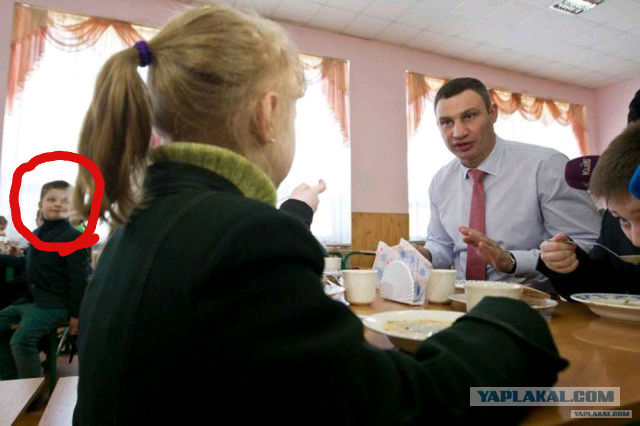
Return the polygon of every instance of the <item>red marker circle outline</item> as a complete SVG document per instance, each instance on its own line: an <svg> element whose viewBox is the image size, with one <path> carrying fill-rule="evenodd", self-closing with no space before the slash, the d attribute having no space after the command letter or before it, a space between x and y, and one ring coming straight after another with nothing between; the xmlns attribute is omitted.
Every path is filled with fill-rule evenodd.
<svg viewBox="0 0 640 426"><path fill-rule="evenodd" d="M91 247L99 241L99 235L95 233L104 191L104 180L102 174L95 163L82 155L66 151L55 151L37 155L27 162L17 167L13 175L9 198L10 207L13 223L16 230L38 250L50 252L58 252L62 256L66 256L80 249ZM95 187L90 213L87 226L81 236L70 242L51 243L42 241L22 223L19 201L19 192L24 174L34 170L37 165L58 160L74 162L88 169L94 179Z"/></svg>

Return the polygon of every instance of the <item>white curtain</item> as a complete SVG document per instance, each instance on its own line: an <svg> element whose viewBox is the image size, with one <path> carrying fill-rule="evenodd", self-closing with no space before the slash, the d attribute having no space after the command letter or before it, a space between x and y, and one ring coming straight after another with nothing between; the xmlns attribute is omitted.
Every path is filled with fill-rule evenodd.
<svg viewBox="0 0 640 426"><path fill-rule="evenodd" d="M496 133L504 139L539 145L555 149L563 153L570 159L580 156L580 152L579 145L574 132L571 126L564 126L560 124L552 118L545 107L543 111L543 117L537 121L531 121L527 120L518 112L508 115L500 113L495 126Z"/></svg>
<svg viewBox="0 0 640 426"><path fill-rule="evenodd" d="M322 91L322 85L319 70L305 70L307 86L304 96L297 102L295 126L296 138L296 151L291 171L278 189L278 205L285 201L296 186L303 182L311 186L317 184L319 179L323 179L327 185L326 191L320 195L320 204L312 222L311 230L315 237L324 244L351 243L351 183L350 164L351 158L349 145L344 143L340 127Z"/></svg>
<svg viewBox="0 0 640 426"><path fill-rule="evenodd" d="M8 201L13 172L21 164L42 153L60 150L76 152L80 127L91 98L97 73L107 57L125 47L112 29L108 29L95 46L76 52L62 51L47 41L44 53L36 69L28 76L23 89L18 95L12 111L5 116L2 149L0 200L0 212L12 222ZM77 164L64 161L56 161L37 166L33 171L24 175L19 197L22 223L29 229L35 228L35 218L42 185L49 181L62 179L74 185L78 168ZM24 242L23 237L10 224L7 238Z"/></svg>
<svg viewBox="0 0 640 426"><path fill-rule="evenodd" d="M17 167L39 154L58 150L76 152L80 129L94 90L95 80L103 64L110 56L127 47L110 26L94 45L81 47L75 51L61 49L47 40L43 54L35 69L27 76L23 90L18 93L11 111L7 111L4 122L0 171L0 215L4 215L9 220L8 239L23 243L27 241L14 229L9 204L9 196L13 173ZM42 184L54 180L64 180L74 185L79 165L64 161L56 161L40 165L23 176L19 197L22 223L29 229L35 229L35 220ZM87 18L80 16L49 11L47 16L60 26L77 24ZM146 39L152 37L158 30L136 26L136 30ZM103 242L108 233L108 226L99 224L97 231ZM141 74L145 79L146 73L142 70Z"/></svg>
<svg viewBox="0 0 640 426"><path fill-rule="evenodd" d="M417 130L409 140L408 149L408 184L409 204L410 240L422 240L426 238L430 212L430 205L428 189L434 175L441 167L454 158L453 154L448 150L440 134L437 124L432 101L426 100L424 106L422 118Z"/></svg>
<svg viewBox="0 0 640 426"><path fill-rule="evenodd" d="M410 139L408 145L408 186L409 200L410 240L424 240L427 235L427 231L430 215L430 205L428 189L434 174L444 165L454 157L447 148L441 136L437 125L432 101L427 99L424 106L422 119L416 133ZM545 116L545 112L542 119L537 121L527 121L518 111L509 115L500 114L494 128L501 138L539 145L553 148L565 154L570 159L581 155L578 143L571 126L563 126Z"/></svg>

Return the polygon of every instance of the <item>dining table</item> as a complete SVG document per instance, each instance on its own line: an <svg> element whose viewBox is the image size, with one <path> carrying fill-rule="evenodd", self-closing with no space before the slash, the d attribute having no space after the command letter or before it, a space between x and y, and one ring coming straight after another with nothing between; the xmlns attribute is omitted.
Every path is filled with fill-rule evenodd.
<svg viewBox="0 0 640 426"><path fill-rule="evenodd" d="M521 424L526 425L595 424L599 425L624 424L640 420L640 323L629 323L602 318L591 312L587 306L577 302L559 301L556 307L544 311L544 315L561 356L569 361L569 366L559 374L555 387L620 387L620 403L619 407L603 406L554 406L550 405L530 407L524 420ZM423 309L466 312L465 304L454 302L447 304L430 304L414 306L399 303L383 299L378 293L373 303L364 305L350 305L351 310L362 319L374 314L391 311ZM369 343L384 349L400 350L409 353L416 350L421 342L395 338L376 332L365 327L365 337ZM632 410L632 418L619 419L609 418L571 418L571 410Z"/></svg>

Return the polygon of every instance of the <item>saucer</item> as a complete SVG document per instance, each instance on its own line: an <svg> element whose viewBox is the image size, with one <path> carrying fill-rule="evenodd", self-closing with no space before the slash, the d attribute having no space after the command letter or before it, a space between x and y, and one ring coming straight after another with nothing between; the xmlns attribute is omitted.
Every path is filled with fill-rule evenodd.
<svg viewBox="0 0 640 426"><path fill-rule="evenodd" d="M536 310L542 310L546 309L553 308L557 306L558 302L554 300L550 299L545 299L545 305L528 305ZM455 302L461 303L466 305L466 294L454 294L450 296L449 295L449 299Z"/></svg>
<svg viewBox="0 0 640 426"><path fill-rule="evenodd" d="M449 299L452 301L464 304L466 304L466 294L454 294L449 296Z"/></svg>

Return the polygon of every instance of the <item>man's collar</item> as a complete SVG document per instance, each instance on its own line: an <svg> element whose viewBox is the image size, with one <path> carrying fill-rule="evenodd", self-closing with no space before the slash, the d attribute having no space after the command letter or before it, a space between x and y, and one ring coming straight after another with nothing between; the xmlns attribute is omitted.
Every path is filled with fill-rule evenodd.
<svg viewBox="0 0 640 426"><path fill-rule="evenodd" d="M481 164L474 168L482 171L490 175L497 175L499 174L505 149L504 142L500 137L496 135L496 141L494 146L491 152L485 160ZM467 179L468 172L471 168L466 167L460 161L461 170L463 177Z"/></svg>

